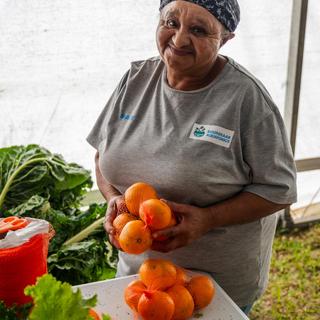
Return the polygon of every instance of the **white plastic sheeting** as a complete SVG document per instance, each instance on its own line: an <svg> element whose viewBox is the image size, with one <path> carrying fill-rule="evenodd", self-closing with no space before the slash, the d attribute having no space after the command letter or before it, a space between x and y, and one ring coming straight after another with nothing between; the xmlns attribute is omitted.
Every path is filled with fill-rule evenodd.
<svg viewBox="0 0 320 320"><path fill-rule="evenodd" d="M67 161L74 161L93 171L94 150L85 142L86 136L115 86L132 61L158 55L155 43L155 30L157 25L159 0L119 0L115 1L101 0L0 0L0 147L21 144L38 143L54 152L62 154ZM231 56L263 81L283 114L284 109L292 0L275 1L239 0L242 11L242 18L236 33L236 37L222 48L222 53ZM320 3L315 0L309 2L309 9L300 114L299 121L296 158L303 158L320 156L320 127L319 96L320 74L319 70L320 56L320 39L317 31L320 27ZM302 175L299 179L299 204L306 204L319 184L319 177L312 179L304 179Z"/></svg>

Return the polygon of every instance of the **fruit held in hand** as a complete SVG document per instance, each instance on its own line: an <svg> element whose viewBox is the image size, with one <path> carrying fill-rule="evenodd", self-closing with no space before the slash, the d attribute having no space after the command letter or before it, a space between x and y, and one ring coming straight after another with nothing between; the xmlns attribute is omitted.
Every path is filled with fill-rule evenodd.
<svg viewBox="0 0 320 320"><path fill-rule="evenodd" d="M119 243L123 251L132 254L140 254L147 250L151 247L152 242L151 231L143 221L139 220L135 220L133 221L129 221L124 227L121 232L119 236Z"/></svg>
<svg viewBox="0 0 320 320"><path fill-rule="evenodd" d="M139 211L139 215L142 220L153 230L159 230L168 227L171 221L172 217L172 213L170 207L164 202L158 199L150 199L141 203Z"/></svg>
<svg viewBox="0 0 320 320"><path fill-rule="evenodd" d="M200 309L205 307L210 304L210 303L213 298L215 293L215 289L212 281L208 276L202 275L198 275L200 276L195 276L191 278L191 279L187 285L187 288L193 298L195 306L195 309Z"/></svg>
<svg viewBox="0 0 320 320"><path fill-rule="evenodd" d="M143 202L150 199L158 199L157 194L154 188L148 184L143 182L139 182L132 185L126 190L124 195L125 199L125 203L130 213L136 216L139 216L139 208L142 202Z"/></svg>
<svg viewBox="0 0 320 320"><path fill-rule="evenodd" d="M172 318L174 311L174 303L171 297L165 292L154 290L146 290L141 296L139 300L138 307L138 312L140 316L141 316L143 320L168 320Z"/></svg>
<svg viewBox="0 0 320 320"><path fill-rule="evenodd" d="M150 289L161 290L165 290L171 286L175 284L177 274L175 265L171 262L167 260L161 259L146 259L142 264L139 270L139 274L140 278L145 285Z"/></svg>
<svg viewBox="0 0 320 320"><path fill-rule="evenodd" d="M137 218L131 214L126 212L127 213L123 213L119 214L115 219L114 218L113 225L116 230L116 237L118 238L125 225L130 221L138 220L137 219Z"/></svg>

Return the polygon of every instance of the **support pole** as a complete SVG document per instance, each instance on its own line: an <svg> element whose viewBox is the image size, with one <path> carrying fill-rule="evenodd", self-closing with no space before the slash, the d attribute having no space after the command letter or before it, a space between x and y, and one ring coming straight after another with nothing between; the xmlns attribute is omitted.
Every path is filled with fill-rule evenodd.
<svg viewBox="0 0 320 320"><path fill-rule="evenodd" d="M285 102L284 119L293 152L295 155L297 128L298 118L300 97L301 81L303 61L305 36L308 5L308 0L293 0L291 23L291 29L288 61L287 82L286 95ZM282 220L284 227L289 227L293 225L293 221L290 212L289 207L282 216Z"/></svg>

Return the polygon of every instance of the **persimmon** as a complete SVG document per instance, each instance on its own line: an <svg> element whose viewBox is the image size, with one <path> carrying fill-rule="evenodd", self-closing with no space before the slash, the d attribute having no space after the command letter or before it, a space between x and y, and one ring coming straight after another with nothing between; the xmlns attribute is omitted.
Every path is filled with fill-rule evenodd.
<svg viewBox="0 0 320 320"><path fill-rule="evenodd" d="M129 187L125 192L124 196L125 198L125 203L130 213L138 217L139 217L139 208L142 202L149 199L157 199L158 197L156 192L154 188L148 184L146 183L141 182L137 182Z"/></svg>
<svg viewBox="0 0 320 320"><path fill-rule="evenodd" d="M139 211L139 215L142 220L153 230L159 230L168 227L171 221L172 214L169 206L164 202L158 199L150 199L141 203Z"/></svg>
<svg viewBox="0 0 320 320"><path fill-rule="evenodd" d="M174 303L175 307L174 313L172 319L173 320L183 320L187 319L192 316L194 309L194 302L192 297L188 290L183 286L181 285L174 285L174 286L170 288L166 291L172 299Z"/></svg>
<svg viewBox="0 0 320 320"><path fill-rule="evenodd" d="M139 268L139 272L140 278L143 282L149 289L164 290L175 284L176 278L176 274L177 274L175 265L170 261L163 259L146 259Z"/></svg>
<svg viewBox="0 0 320 320"><path fill-rule="evenodd" d="M95 310L91 308L90 310L89 308L89 316L94 320L101 320L100 316L99 316Z"/></svg>
<svg viewBox="0 0 320 320"><path fill-rule="evenodd" d="M178 285L186 285L189 279L189 278L185 270L185 269L182 268L178 266L176 266L176 270L177 274L176 276L176 280L175 284Z"/></svg>
<svg viewBox="0 0 320 320"><path fill-rule="evenodd" d="M152 239L151 232L147 225L143 221L139 220L134 220L126 223L121 232L119 236L119 243L122 250L128 253L133 254L138 254L142 253L150 248L152 244Z"/></svg>
<svg viewBox="0 0 320 320"><path fill-rule="evenodd" d="M215 290L214 285L212 281L208 276L203 275L199 275L191 278L189 282L186 287L192 296L194 301L195 307L195 309L200 309L205 307L210 304L210 303L214 296L215 292Z"/></svg>
<svg viewBox="0 0 320 320"><path fill-rule="evenodd" d="M124 297L125 301L127 304L133 311L138 312L138 303L143 291L147 289L145 285L144 285L142 281L137 279L129 283L124 292Z"/></svg>
<svg viewBox="0 0 320 320"><path fill-rule="evenodd" d="M113 225L116 230L116 235L119 236L122 230L126 224L130 221L137 220L136 216L133 215L127 212L125 212L120 214L114 219L113 224Z"/></svg>
<svg viewBox="0 0 320 320"><path fill-rule="evenodd" d="M138 312L140 316L141 316L143 320L167 320L171 319L174 312L174 307L175 309L174 303L172 299L166 292L154 290L146 290L141 296L139 300L138 307Z"/></svg>

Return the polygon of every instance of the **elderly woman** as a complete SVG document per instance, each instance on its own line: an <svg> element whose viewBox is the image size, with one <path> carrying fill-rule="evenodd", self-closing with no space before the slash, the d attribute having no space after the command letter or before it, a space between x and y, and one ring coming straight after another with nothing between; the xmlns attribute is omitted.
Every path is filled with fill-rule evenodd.
<svg viewBox="0 0 320 320"><path fill-rule="evenodd" d="M179 218L178 225L153 233L154 243L152 250L140 255L130 255L120 251L117 275L122 276L136 273L143 260L149 257L164 257L183 267L210 273L238 305L246 312L266 288L272 245L277 219L275 212L296 201L295 166L283 122L278 110L264 86L244 68L230 58L219 54L219 49L233 37L240 15L237 0L182 0L178 1L162 0L160 6L160 19L156 36L160 56L133 63L115 90L88 137L88 142L96 148L96 173L99 189L109 203L105 227L114 245L118 245L113 237L114 232L112 222L124 203L123 193L133 183L141 181L151 184ZM161 236L167 237L167 241L156 241Z"/></svg>

